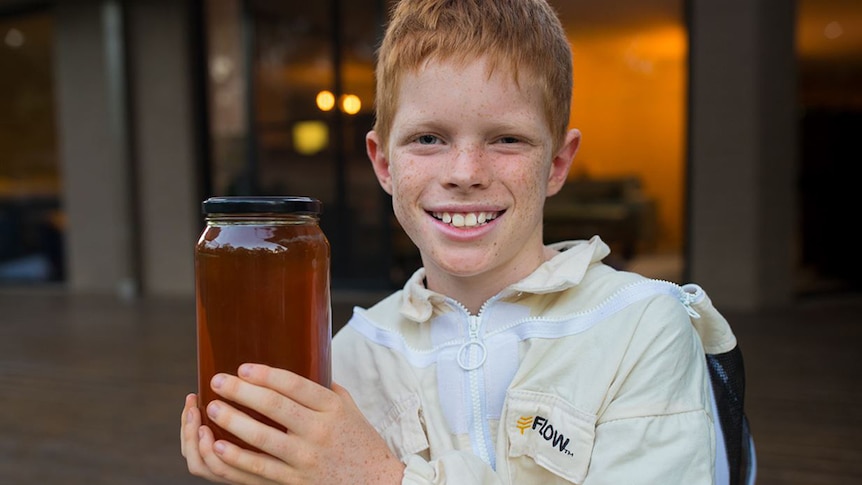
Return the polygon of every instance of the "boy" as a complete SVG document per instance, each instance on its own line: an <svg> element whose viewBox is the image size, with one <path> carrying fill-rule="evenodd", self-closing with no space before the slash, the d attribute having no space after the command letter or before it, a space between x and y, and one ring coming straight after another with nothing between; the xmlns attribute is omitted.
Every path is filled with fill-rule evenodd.
<svg viewBox="0 0 862 485"><path fill-rule="evenodd" d="M571 51L558 18L544 0L405 0L396 6L378 55L377 121L367 138L368 155L382 188L390 194L398 221L420 250L423 266L401 290L368 310L359 310L333 341L333 385L331 391L285 371L252 364L241 366L237 376L219 375L212 386L226 399L252 407L286 426L287 434L254 421L220 400L206 407L213 421L270 455L252 453L214 439L207 427L201 427L194 394L187 398L182 427L183 452L192 473L217 481L247 484L269 483L648 484L712 484L715 444L703 347L675 288L600 263L610 250L599 238L543 246L542 221L544 200L561 189L580 140L580 132L568 129L572 82Z"/></svg>

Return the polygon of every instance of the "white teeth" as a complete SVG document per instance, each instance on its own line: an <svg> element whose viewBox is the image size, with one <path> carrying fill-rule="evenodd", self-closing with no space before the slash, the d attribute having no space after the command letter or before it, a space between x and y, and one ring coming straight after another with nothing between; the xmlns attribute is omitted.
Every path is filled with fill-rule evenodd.
<svg viewBox="0 0 862 485"><path fill-rule="evenodd" d="M474 227L483 224L496 218L497 216L496 212L476 212L460 213L436 212L432 215L446 224L450 224L455 227Z"/></svg>

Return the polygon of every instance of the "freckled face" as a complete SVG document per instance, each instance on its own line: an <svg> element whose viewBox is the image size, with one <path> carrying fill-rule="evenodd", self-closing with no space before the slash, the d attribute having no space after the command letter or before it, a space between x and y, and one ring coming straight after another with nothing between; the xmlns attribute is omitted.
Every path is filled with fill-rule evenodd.
<svg viewBox="0 0 862 485"><path fill-rule="evenodd" d="M381 184L393 197L393 209L400 223L420 250L430 288L453 278L492 281L501 288L526 276L544 261L542 237L542 217L545 198L558 190L564 181L574 150L560 157L553 153L552 136L544 115L541 94L529 77L522 76L520 89L508 73L495 73L488 77L484 61L463 65L431 62L418 71L403 76L398 97L399 102L385 154L374 131L368 137L369 154Z"/></svg>

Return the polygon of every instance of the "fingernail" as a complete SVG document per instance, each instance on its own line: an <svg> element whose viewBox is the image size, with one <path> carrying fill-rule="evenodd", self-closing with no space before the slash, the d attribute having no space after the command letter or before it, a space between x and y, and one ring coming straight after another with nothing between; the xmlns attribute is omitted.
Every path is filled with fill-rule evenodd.
<svg viewBox="0 0 862 485"><path fill-rule="evenodd" d="M211 383L211 387L215 389L220 388L222 385L225 379L224 375L220 374L217 374L212 378Z"/></svg>
<svg viewBox="0 0 862 485"><path fill-rule="evenodd" d="M239 375L243 377L247 377L251 375L253 366L250 364L244 364L239 367L238 371Z"/></svg>
<svg viewBox="0 0 862 485"><path fill-rule="evenodd" d="M219 454L223 454L226 448L226 446L223 442L219 441L217 441L213 446L214 451Z"/></svg>
<svg viewBox="0 0 862 485"><path fill-rule="evenodd" d="M219 414L220 410L220 406L216 402L212 402L207 406L207 411L208 415L212 418L214 418Z"/></svg>
<svg viewBox="0 0 862 485"><path fill-rule="evenodd" d="M187 422L191 422L192 421L194 417L192 409L187 412Z"/></svg>

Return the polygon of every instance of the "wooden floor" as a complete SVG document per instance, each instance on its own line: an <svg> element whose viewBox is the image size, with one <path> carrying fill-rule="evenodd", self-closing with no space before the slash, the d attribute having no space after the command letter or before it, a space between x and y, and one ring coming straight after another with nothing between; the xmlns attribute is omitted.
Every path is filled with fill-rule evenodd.
<svg viewBox="0 0 862 485"><path fill-rule="evenodd" d="M187 474L178 443L179 414L185 394L195 389L194 309L192 300L148 299L128 303L106 297L70 297L58 291L21 292L0 289L0 484L129 485L202 483ZM744 352L748 383L747 407L756 442L759 462L758 484L845 485L862 483L862 325L862 294L803 301L790 308L756 314L729 315ZM364 304L358 294L337 299L334 321L343 322L353 302Z"/></svg>

